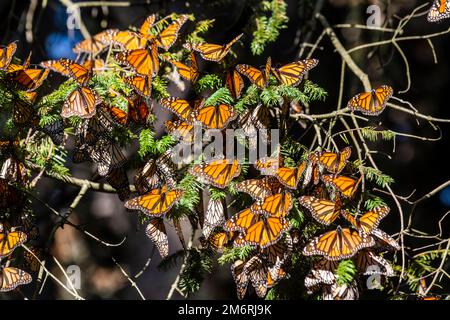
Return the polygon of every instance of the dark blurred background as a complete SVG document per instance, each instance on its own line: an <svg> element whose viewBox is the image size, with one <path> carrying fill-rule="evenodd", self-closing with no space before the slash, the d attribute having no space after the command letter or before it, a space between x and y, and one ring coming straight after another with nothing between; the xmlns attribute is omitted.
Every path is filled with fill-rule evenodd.
<svg viewBox="0 0 450 320"><path fill-rule="evenodd" d="M65 265L76 264L81 267L83 287L80 293L87 298L135 299L139 297L111 260L111 255L132 275L138 273L151 255L153 246L134 214L126 212L116 195L90 192L71 217L72 221L82 225L93 234L102 236L105 241L118 242L126 236L123 246L107 248L84 236L68 226L56 232L52 253ZM83 22L92 35L107 27L125 29L131 25L138 26L149 14L157 13L161 16L174 12L195 14L197 20L215 19L214 27L205 39L214 43L224 43L241 32L246 32L242 46L236 46L239 62L262 66L269 54L276 63L287 63L296 59L307 30L306 1L287 0L289 23L275 43L269 44L262 56L253 56L249 49L252 34L248 32L251 22L255 1L235 0L207 1L130 1L130 7L98 7L81 9ZM69 31L66 23L68 16L65 6L56 0L40 1L13 1L0 1L0 38L3 45L15 40L19 40L16 56L24 58L32 49L32 63L63 57L76 58L70 48L83 38L79 30ZM449 162L446 154L449 148L450 125L441 125L442 139L436 142L423 141L402 137L396 139L394 153L392 143L379 143L376 148L385 152L374 155L381 169L395 179L394 192L405 197L415 191L411 199L416 199L450 178ZM434 63L432 51L426 40L403 41L399 44L406 54L411 70L411 90L397 97L412 102L421 113L441 118L450 118L450 107L448 103L450 42L447 34L432 39L438 62ZM425 1L383 1L331 0L325 2L322 13L332 25L346 23L365 24L367 18L366 9L369 4L377 4L384 8L389 4L389 10L383 12L383 20L388 19L387 28L397 24L398 17L402 17ZM366 58L369 50L360 51L353 56L363 70L367 71L374 86L383 83L391 85L397 92L406 88L405 63L392 45L376 48L370 59ZM323 103L316 103L310 107L313 113L327 112L337 107L341 60L326 36L313 57L320 59L320 64L310 75L311 80L326 89L330 97ZM446 211L450 210L450 187L417 208L413 228L432 234L438 233L437 223ZM165 298L180 266L166 272L157 270L159 255L155 253L149 267L137 281L145 297L152 299ZM426 122L393 110L388 109L372 123L395 131L438 138L439 133ZM227 266L216 266L192 299L234 299L236 290ZM40 197L57 209L67 208L79 189L45 178L40 181L38 191ZM360 44L389 38L390 34L353 28L337 30L337 34L347 49ZM430 34L449 28L450 19L439 24L428 23L425 15L411 20L401 36ZM40 231L44 236L51 230L55 221L47 209L36 203L34 210L37 214ZM388 195L384 197L392 209L391 214L383 221L382 228L391 234L399 231L398 212ZM345 79L344 103L353 95L363 89L359 81L347 71ZM41 298L70 298L48 278ZM71 172L75 177L89 178L93 170L87 165L73 165L69 162ZM181 248L173 226L168 226L171 253ZM36 6L32 26L26 24L31 5ZM323 29L318 22L309 42L314 42ZM443 222L444 236L450 236L450 218ZM407 238L407 244L416 246L428 243ZM202 62L202 68L213 68L212 64ZM176 292L174 298L181 298Z"/></svg>

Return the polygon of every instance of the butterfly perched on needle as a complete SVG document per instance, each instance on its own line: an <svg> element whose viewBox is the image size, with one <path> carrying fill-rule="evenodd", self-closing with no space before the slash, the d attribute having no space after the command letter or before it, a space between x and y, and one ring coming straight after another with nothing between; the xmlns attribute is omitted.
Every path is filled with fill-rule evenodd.
<svg viewBox="0 0 450 320"><path fill-rule="evenodd" d="M191 102L184 99L173 97L167 97L169 98L164 98L159 101L162 107L174 113L181 119L189 124L193 124L195 120L195 112L193 112L198 109L203 100L198 99Z"/></svg>
<svg viewBox="0 0 450 320"><path fill-rule="evenodd" d="M0 46L0 70L5 70L9 67L15 52L17 48L17 46L16 42L12 42L6 46Z"/></svg>
<svg viewBox="0 0 450 320"><path fill-rule="evenodd" d="M260 171L264 174L275 176L279 181L282 184L286 187L292 189L296 189L299 182L305 171L307 163L302 161L298 166L292 167L286 167L280 166L280 159L276 158L268 157L266 158L261 158L256 161L255 166Z"/></svg>
<svg viewBox="0 0 450 320"><path fill-rule="evenodd" d="M240 192L244 192L249 194L249 195L256 200L262 200L277 193L281 192L281 184L278 179L272 176L266 176L260 179L251 179L240 182L235 185L235 189Z"/></svg>
<svg viewBox="0 0 450 320"><path fill-rule="evenodd" d="M150 240L153 241L160 254L161 258L166 258L169 253L169 245L166 230L164 223L163 218L153 218L148 224L145 231Z"/></svg>
<svg viewBox="0 0 450 320"><path fill-rule="evenodd" d="M206 60L218 62L222 60L228 53L233 45L244 35L240 34L229 42L228 44L222 45L207 43L188 43L184 45L185 48L199 52L202 58Z"/></svg>
<svg viewBox="0 0 450 320"><path fill-rule="evenodd" d="M233 97L235 99L236 99L240 98L242 91L244 87L244 82L240 74L233 68L227 71L226 76L226 86Z"/></svg>
<svg viewBox="0 0 450 320"><path fill-rule="evenodd" d="M358 180L353 179L349 177L340 175L339 176L333 175L323 175L322 178L323 181L326 185L331 186L337 190L340 194L346 198L352 198L354 195L362 179L361 175Z"/></svg>
<svg viewBox="0 0 450 320"><path fill-rule="evenodd" d="M82 53L86 53L95 56L97 55L109 46L113 40L113 38L117 35L117 31L113 29L108 29L96 34L89 39L85 39L77 43L72 50L73 52L78 54Z"/></svg>
<svg viewBox="0 0 450 320"><path fill-rule="evenodd" d="M207 209L204 216L204 220L203 224L202 233L207 239L216 227L222 227L225 221L225 212L223 204L221 199L210 199L208 202Z"/></svg>
<svg viewBox="0 0 450 320"><path fill-rule="evenodd" d="M331 173L338 174L343 170L346 165L351 154L351 147L346 147L338 153L323 151L317 151L310 157L310 161L318 164L324 167L327 171Z"/></svg>
<svg viewBox="0 0 450 320"><path fill-rule="evenodd" d="M269 82L269 77L271 69L271 58L269 57L264 68L264 70L259 70L259 69L249 65L245 64L240 64L236 66L236 70L240 73L245 76L254 84L261 89L263 89L267 87Z"/></svg>
<svg viewBox="0 0 450 320"><path fill-rule="evenodd" d="M120 52L116 54L115 59L121 64L123 64L129 67L138 75L144 77L148 77L153 78L158 72L160 67L158 53L156 44L152 44L147 48L137 49Z"/></svg>
<svg viewBox="0 0 450 320"><path fill-rule="evenodd" d="M228 231L238 231L242 232L242 244L251 245L256 245L265 248L275 243L283 236L284 232L289 230L291 228L289 221L280 216L267 216L261 213L261 207L257 211L254 207L258 205L257 203L250 208L244 209L225 222L224 229Z"/></svg>
<svg viewBox="0 0 450 320"><path fill-rule="evenodd" d="M166 60L176 67L178 74L183 78L194 83L198 78L200 74L199 72L197 59L194 52L191 52L190 57L190 61L191 65L189 66L181 62L172 60L173 59L166 58Z"/></svg>
<svg viewBox="0 0 450 320"><path fill-rule="evenodd" d="M16 230L5 230L4 226L0 222L0 259L9 256L19 246L27 241L27 235L23 232Z"/></svg>
<svg viewBox="0 0 450 320"><path fill-rule="evenodd" d="M348 102L347 106L350 110L362 112L364 114L374 116L379 115L385 108L388 101L393 95L394 92L392 87L385 85L383 85L369 92L364 92L359 94L355 96Z"/></svg>
<svg viewBox="0 0 450 320"><path fill-rule="evenodd" d="M391 208L384 206L380 206L366 212L359 218L355 217L348 212L343 210L342 214L349 222L359 230L363 232L368 233L377 228L380 222L389 212Z"/></svg>
<svg viewBox="0 0 450 320"><path fill-rule="evenodd" d="M434 0L434 1L429 11L427 16L427 20L430 22L438 22L444 19L449 18L450 18L450 1L448 0Z"/></svg>
<svg viewBox="0 0 450 320"><path fill-rule="evenodd" d="M227 187L233 178L235 178L239 176L241 172L241 166L237 159L220 159L218 160L214 160L210 162L202 164L197 164L193 166L189 169L189 172L207 184L210 184L218 188L222 189Z"/></svg>
<svg viewBox="0 0 450 320"><path fill-rule="evenodd" d="M0 266L0 292L6 292L11 291L17 288L18 286L23 285L30 283L32 279L31 275L24 271L20 269L12 267L8 267Z"/></svg>
<svg viewBox="0 0 450 320"><path fill-rule="evenodd" d="M5 78L7 82L7 86L21 91L30 92L35 90L39 88L47 77L50 71L45 69L40 69L32 68L34 69L26 68L21 69L10 72L8 72Z"/></svg>
<svg viewBox="0 0 450 320"><path fill-rule="evenodd" d="M341 213L342 203L339 197L336 198L336 201L333 201L325 199L321 199L311 196L301 196L299 199L300 204L308 209L315 220L324 225L329 225L333 222L339 217Z"/></svg>
<svg viewBox="0 0 450 320"><path fill-rule="evenodd" d="M361 249L374 246L375 242L371 236L353 229L347 228L341 228L339 225L336 230L329 231L315 238L306 245L303 250L303 254L308 256L315 255L321 255L330 260L340 260L352 257Z"/></svg>
<svg viewBox="0 0 450 320"><path fill-rule="evenodd" d="M317 65L319 61L316 59L307 59L293 62L282 66L278 68L274 67L270 68L272 72L280 83L284 85L290 86L294 86L298 85L302 81L305 74Z"/></svg>
<svg viewBox="0 0 450 320"><path fill-rule="evenodd" d="M139 210L145 214L154 217L159 217L167 213L183 195L185 193L179 189L169 189L164 185L160 188L152 189L147 193L141 196L136 197L129 200L125 202L125 207L129 209Z"/></svg>
<svg viewBox="0 0 450 320"><path fill-rule="evenodd" d="M216 105L207 105L201 106L195 110L194 117L196 121L198 121L208 129L217 129L221 130L226 128L229 123L237 118L237 113L231 105L221 103Z"/></svg>

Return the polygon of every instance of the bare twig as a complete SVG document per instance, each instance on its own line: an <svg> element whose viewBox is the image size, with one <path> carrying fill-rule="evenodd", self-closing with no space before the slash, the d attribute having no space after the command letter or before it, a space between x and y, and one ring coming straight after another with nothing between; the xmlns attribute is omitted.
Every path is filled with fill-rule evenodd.
<svg viewBox="0 0 450 320"><path fill-rule="evenodd" d="M144 296L141 291L137 285L135 281L134 282L122 267L115 259L114 257L111 257L112 260L120 270L122 273L127 279L130 283L135 289L138 293L142 300L146 300Z"/></svg>

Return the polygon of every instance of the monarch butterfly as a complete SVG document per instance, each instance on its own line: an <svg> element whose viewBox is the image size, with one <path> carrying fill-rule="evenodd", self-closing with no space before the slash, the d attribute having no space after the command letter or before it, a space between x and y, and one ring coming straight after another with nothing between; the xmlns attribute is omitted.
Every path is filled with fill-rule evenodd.
<svg viewBox="0 0 450 320"><path fill-rule="evenodd" d="M222 189L228 186L232 179L239 176L241 171L241 167L237 160L237 159L232 160L226 159L221 159L212 161L206 164L197 164L190 168L189 172L195 176L200 178L206 183Z"/></svg>
<svg viewBox="0 0 450 320"><path fill-rule="evenodd" d="M290 225L288 221L280 217L273 216L267 217L263 214L255 213L255 210L249 208L239 212L225 223L224 229L231 231L235 230L243 232L243 242L248 245L257 245L263 248L265 248L277 242L282 236L284 232L290 230Z"/></svg>
<svg viewBox="0 0 450 320"><path fill-rule="evenodd" d="M388 261L382 257L377 255L371 250L363 249L365 250L361 250L355 258L355 264L360 274L364 275L381 274L390 277L394 275L394 271L392 267Z"/></svg>
<svg viewBox="0 0 450 320"><path fill-rule="evenodd" d="M352 198L354 195L362 178L362 176L360 176L360 177L357 181L351 178L344 176L326 175L322 175L322 180L326 183L324 184L330 185L335 188L339 191L341 195L347 198Z"/></svg>
<svg viewBox="0 0 450 320"><path fill-rule="evenodd" d="M119 52L115 57L118 62L127 66L131 67L137 74L142 76L153 77L158 73L159 69L159 64L157 48L155 45L151 45L149 49L145 48L143 49L139 49L131 50L123 52Z"/></svg>
<svg viewBox="0 0 450 320"><path fill-rule="evenodd" d="M239 122L246 136L251 137L255 137L259 134L262 137L264 137L265 132L264 130L268 128L270 123L270 113L269 109L261 104L260 103L257 107L252 110L247 110L240 118ZM250 143L252 147L252 139L250 139ZM256 145L253 146L256 147Z"/></svg>
<svg viewBox="0 0 450 320"><path fill-rule="evenodd" d="M19 246L27 241L27 236L24 232L14 230L10 231L4 230L3 224L0 223L0 259L8 256Z"/></svg>
<svg viewBox="0 0 450 320"><path fill-rule="evenodd" d="M17 48L17 46L16 42L12 42L6 46L1 46L0 49L0 70L6 70L10 64L15 52Z"/></svg>
<svg viewBox="0 0 450 320"><path fill-rule="evenodd" d="M106 181L114 188L117 190L117 194L120 200L124 201L129 198L130 194L130 191L128 178L125 169L122 167L118 168L112 169L106 177Z"/></svg>
<svg viewBox="0 0 450 320"><path fill-rule="evenodd" d="M19 98L13 98L12 105L12 120L15 126L22 126L31 125L33 121L37 116L36 112L28 101L23 100Z"/></svg>
<svg viewBox="0 0 450 320"><path fill-rule="evenodd" d="M28 69L31 63L31 59L32 53L31 50L28 56L25 60L22 65L16 64L11 64L11 62L7 68L7 73L8 73L20 70Z"/></svg>
<svg viewBox="0 0 450 320"><path fill-rule="evenodd" d="M342 229L339 225L336 230L330 231L315 238L304 247L303 254L308 256L313 255L322 255L329 260L341 260L354 256L360 249L373 246L375 243L372 237L366 234L347 228Z"/></svg>
<svg viewBox="0 0 450 320"><path fill-rule="evenodd" d="M359 300L359 292L357 284L354 280L351 284L345 284L347 283L342 284L334 283L331 285L327 285L323 287L322 298L324 300Z"/></svg>
<svg viewBox="0 0 450 320"><path fill-rule="evenodd" d="M141 171L136 174L134 178L134 183L137 190L139 194L143 194L148 192L152 189L156 188L159 185L160 179L157 169L156 161L154 159L150 159L144 166Z"/></svg>
<svg viewBox="0 0 450 320"><path fill-rule="evenodd" d="M7 73L6 78L5 78L9 86L19 90L28 92L33 91L39 88L47 77L50 70L42 69L20 69L15 71Z"/></svg>
<svg viewBox="0 0 450 320"><path fill-rule="evenodd" d="M146 234L155 245L159 252L162 259L167 257L169 253L169 246L168 239L164 223L163 218L153 218L148 224L145 230Z"/></svg>
<svg viewBox="0 0 450 320"><path fill-rule="evenodd" d="M174 122L170 121L166 121L165 123L166 131L176 139L180 139L182 143L186 143L189 144L193 142L194 140L194 136L193 134L194 130L194 126L186 122L180 120Z"/></svg>
<svg viewBox="0 0 450 320"><path fill-rule="evenodd" d="M131 98L126 97L128 104L128 108L127 112L126 112L119 108L111 106L108 108L111 115L119 124L124 125L128 124L132 122L136 124L145 124L150 113L147 105L143 99L136 95L129 97Z"/></svg>
<svg viewBox="0 0 450 320"><path fill-rule="evenodd" d="M144 195L131 199L125 202L125 207L129 209L139 210L145 214L154 217L158 217L163 215L168 212L179 199L183 196L184 192L179 189L175 189L169 190L164 184L162 187L157 189L153 189Z"/></svg>
<svg viewBox="0 0 450 320"><path fill-rule="evenodd" d="M316 162L314 160L314 155L309 155L304 175L304 179L302 183L302 189L303 189L308 185L309 185L312 180L313 184L314 185L318 185L320 181L320 169Z"/></svg>
<svg viewBox="0 0 450 320"><path fill-rule="evenodd" d="M360 218L356 218L345 211L342 214L351 224L359 230L366 233L370 233L373 229L377 228L380 222L389 212L391 209L385 206L380 206L363 214Z"/></svg>
<svg viewBox="0 0 450 320"><path fill-rule="evenodd" d="M278 180L274 177L270 176L266 176L261 179L255 179L245 180L236 184L234 188L238 191L248 193L253 198L257 200L261 200L276 193L280 192L281 185Z"/></svg>
<svg viewBox="0 0 450 320"><path fill-rule="evenodd" d="M438 22L446 18L450 18L450 1L446 0L434 0L433 4L429 11L427 16L427 20L430 22Z"/></svg>
<svg viewBox="0 0 450 320"><path fill-rule="evenodd" d="M287 232L285 237L276 243L264 249L260 250L260 256L271 265L280 264L280 266L286 262L292 255L293 246L293 242L291 237Z"/></svg>
<svg viewBox="0 0 450 320"><path fill-rule="evenodd" d="M284 193L279 193L271 195L265 198L261 201L259 201L250 208L255 212L265 214L269 216L279 217L284 218L289 212L292 208L293 204L293 195L289 192L282 192Z"/></svg>
<svg viewBox="0 0 450 320"><path fill-rule="evenodd" d="M223 202L219 199L210 199L208 203L207 209L205 215L203 225L203 229L202 234L208 239L210 235L215 228L224 224L225 220Z"/></svg>
<svg viewBox="0 0 450 320"><path fill-rule="evenodd" d="M244 82L241 76L236 70L232 69L231 69L227 71L226 76L226 85L233 98L236 99L240 98L242 91L244 87Z"/></svg>
<svg viewBox="0 0 450 320"><path fill-rule="evenodd" d="M194 83L197 79L199 75L198 64L195 54L191 51L190 58L191 62L191 66L188 66L180 62L169 59L165 59L167 60L176 67L178 72L181 77L185 79Z"/></svg>
<svg viewBox="0 0 450 320"><path fill-rule="evenodd" d="M296 189L299 181L303 174L306 168L306 162L302 162L298 167L278 167L278 159L274 158L260 158L255 164L256 168L261 170L262 174L267 174L275 176L279 181L282 184L286 187L292 189Z"/></svg>
<svg viewBox="0 0 450 320"><path fill-rule="evenodd" d="M336 201L333 201L325 199L321 199L311 196L301 196L299 199L300 204L308 209L315 220L324 225L329 225L334 222L341 212L342 204L339 197L336 198Z"/></svg>
<svg viewBox="0 0 450 320"><path fill-rule="evenodd" d="M1 266L0 287L0 292L6 292L11 291L18 287L18 286L23 285L30 283L32 279L31 275L24 271L13 267L5 267Z"/></svg>
<svg viewBox="0 0 450 320"><path fill-rule="evenodd" d="M20 190L15 187L11 185L9 185L8 180L1 178L0 179L0 208L11 208L18 207L22 206L24 198L22 192L21 194Z"/></svg>
<svg viewBox="0 0 450 320"><path fill-rule="evenodd" d="M331 285L336 282L336 278L335 271L339 264L337 261L331 261L324 258L314 263L313 267L310 271L306 276L304 282L308 294L312 294L320 285Z"/></svg>
<svg viewBox="0 0 450 320"><path fill-rule="evenodd" d="M141 194L146 193L155 188L161 183L162 178L166 184L170 188L175 187L174 169L170 161L171 154L169 150L156 159L150 159L145 165L142 169L134 178L135 184L137 191Z"/></svg>
<svg viewBox="0 0 450 320"><path fill-rule="evenodd" d="M246 263L245 270L249 275L250 281L255 290L258 297L264 298L267 292L267 290L275 285L277 281L286 276L286 274L279 264L273 266L269 266L262 260L260 256L254 256Z"/></svg>
<svg viewBox="0 0 450 320"><path fill-rule="evenodd" d="M90 151L90 157L92 161L98 165L98 172L100 176L105 176L109 174L112 170L120 167L125 164L126 160L119 146L114 142L104 137L100 137Z"/></svg>
<svg viewBox="0 0 450 320"><path fill-rule="evenodd" d="M178 36L179 31L185 22L187 21L188 17L187 15L182 15L179 17L167 27L160 33L157 35L155 40L157 45L167 51L175 42Z"/></svg>
<svg viewBox="0 0 450 320"><path fill-rule="evenodd" d="M180 118L189 124L193 124L194 120L194 111L200 103L199 100L195 101L192 103L186 100L173 97L169 97L167 98L163 98L160 102L161 106L169 110L174 113Z"/></svg>
<svg viewBox="0 0 450 320"><path fill-rule="evenodd" d="M236 43L244 34L240 34L232 40L226 45L221 45L206 43L190 44L184 45L189 49L199 52L203 59L211 61L219 62L227 55L234 43Z"/></svg>
<svg viewBox="0 0 450 320"><path fill-rule="evenodd" d="M91 89L87 87L78 87L71 93L70 93L67 99L64 103L62 108L61 115L64 119L73 116L77 116L81 118L89 118L93 116L96 111L96 107L101 101L100 97Z"/></svg>
<svg viewBox="0 0 450 320"><path fill-rule="evenodd" d="M7 158L3 164L0 173L0 177L14 183L18 183L23 186L27 183L28 179L27 172L25 167L22 162L21 162L14 156L10 156L12 157Z"/></svg>
<svg viewBox="0 0 450 320"><path fill-rule="evenodd" d="M253 84L257 85L260 89L265 89L268 85L269 78L271 67L271 59L270 56L267 60L264 70L264 71L259 70L259 69L249 65L244 64L240 64L236 66L236 70L240 73L246 76Z"/></svg>
<svg viewBox="0 0 450 320"><path fill-rule="evenodd" d="M132 75L134 76L126 77L124 78L124 82L134 89L138 93L142 96L145 97L149 97L151 96L152 88L152 79L150 76L146 76Z"/></svg>
<svg viewBox="0 0 450 320"><path fill-rule="evenodd" d="M102 52L105 48L109 46L117 32L117 31L112 29L108 29L97 34L88 39L83 40L77 43L72 50L78 54L83 53L87 53L95 56Z"/></svg>
<svg viewBox="0 0 450 320"><path fill-rule="evenodd" d="M344 169L351 154L351 147L346 147L338 153L328 152L320 152L318 151L313 154L310 159L314 162L322 166L331 173L338 174Z"/></svg>
<svg viewBox="0 0 450 320"><path fill-rule="evenodd" d="M271 68L272 73L273 73L280 83L286 85L291 86L295 86L299 84L302 80L304 75L318 64L318 60L314 59L305 59L307 60L302 60L287 64L279 68Z"/></svg>
<svg viewBox="0 0 450 320"><path fill-rule="evenodd" d="M352 98L348 103L347 107L355 111L359 111L367 115L371 115L375 116L380 114L385 108L388 100L392 97L393 93L392 87L385 85L383 85L369 92L360 93Z"/></svg>
<svg viewBox="0 0 450 320"><path fill-rule="evenodd" d="M147 43L147 39L146 39L138 34L138 33L130 31L125 31L113 30L112 43L121 47L122 49L127 50L133 50L145 48L145 47Z"/></svg>
<svg viewBox="0 0 450 320"><path fill-rule="evenodd" d="M375 241L375 249L384 250L389 250L393 249L396 250L400 250L401 248L399 244L390 236L385 232L380 229L373 229L370 234L371 235L372 235Z"/></svg>
<svg viewBox="0 0 450 320"><path fill-rule="evenodd" d="M243 299L247 290L248 285L250 278L249 280L249 275L247 271L245 270L246 262L241 260L236 260L231 266L231 273L235 282L237 291L237 296L239 300Z"/></svg>
<svg viewBox="0 0 450 320"><path fill-rule="evenodd" d="M206 242L205 248L206 247L211 247L215 252L222 253L225 247L228 247L233 239L236 238L236 234L231 232L232 233L228 233L223 231L217 231L210 234Z"/></svg>
<svg viewBox="0 0 450 320"><path fill-rule="evenodd" d="M77 143L82 144L94 145L98 141L99 137L108 137L114 127L113 122L109 114L105 109L104 105L100 105L95 115L81 123L77 128L76 133L78 139Z"/></svg>
<svg viewBox="0 0 450 320"><path fill-rule="evenodd" d="M90 70L92 70L92 72L98 74L106 69L106 64L104 60L102 59L96 58L98 59L89 59L85 61L82 65L85 69Z"/></svg>
<svg viewBox="0 0 450 320"><path fill-rule="evenodd" d="M41 62L41 66L45 68L59 73L65 76L71 77L73 79L82 86L86 86L92 76L92 69L88 69L72 60L63 58L58 60L52 60Z"/></svg>
<svg viewBox="0 0 450 320"><path fill-rule="evenodd" d="M225 104L220 104L216 106L211 105L201 107L195 111L195 119L200 122L206 127L210 129L223 129L232 121L237 118L237 114L232 106Z"/></svg>

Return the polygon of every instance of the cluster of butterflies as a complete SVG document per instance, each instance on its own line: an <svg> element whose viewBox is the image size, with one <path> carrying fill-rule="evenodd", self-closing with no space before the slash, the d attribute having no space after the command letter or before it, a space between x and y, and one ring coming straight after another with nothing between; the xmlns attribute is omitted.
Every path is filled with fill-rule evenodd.
<svg viewBox="0 0 450 320"><path fill-rule="evenodd" d="M439 22L444 19L449 18L450 18L450 1L448 0L434 0L434 1L429 11L427 16L427 20L430 22Z"/></svg>
<svg viewBox="0 0 450 320"><path fill-rule="evenodd" d="M139 211L151 218L145 230L164 258L170 253L164 218L185 193L177 184L176 169L170 159L172 155L170 150L153 159L149 159L133 178L137 193L132 198L125 166L127 160L114 136L115 129L120 127L147 126L152 110L152 82L164 61L170 63L183 79L195 83L201 74L198 66L197 55L208 61L219 62L225 58L242 34L223 45L207 43L186 43L182 46L189 51L189 63L173 60L168 51L175 43L181 29L188 19L188 15L168 16L156 22L156 15L150 15L136 31L108 29L75 45L73 51L78 54L77 60L61 59L41 62L39 67L31 67L31 55L21 64L12 63L17 46L15 42L0 48L0 66L2 80L13 96L12 117L15 126L25 129L30 128L47 134L58 146L64 142L65 119L74 116L81 119L75 131L75 148L72 159L74 163L89 161L97 165L98 175L115 188L126 208ZM359 229L367 218L354 219L342 209L344 199L352 199L361 180L340 175L350 156L350 148L338 152L315 152L296 167L283 167L281 158L260 158L255 166L265 176L260 179L243 180L235 184L236 190L247 193L254 199L254 204L227 220L222 200L210 198L202 225L204 245L221 252L225 247L249 245L255 248L255 255L245 261L237 261L231 266L240 299L244 296L249 282L255 289L259 297L263 297L269 288L288 275L293 240L289 234L291 227L288 215L295 201L293 191L311 189L322 197L300 197L299 202L311 211L312 216L326 225L330 225L339 216L346 217L358 231L340 227L318 238L305 247L305 254L321 254L333 261L351 257L359 250L373 246L372 237L385 240L389 237L376 228L369 231ZM158 100L162 107L174 113L177 119L165 122L167 132L183 142L192 144L194 123L200 123L204 129L225 129L238 118L237 126L242 127L247 135L269 127L270 115L268 108L261 104L239 115L232 105L222 103L207 105L205 97L190 101L174 97ZM243 76L260 89L268 88L271 75L280 85L298 86L306 74L319 63L316 59L299 60L276 68L269 57L264 67L260 69L246 64L238 64L227 70L224 78L226 86L235 100L241 98L245 85ZM69 78L75 86L62 105L59 120L43 127L39 127L40 115L33 107L38 96L37 91L51 71ZM4 209L23 202L25 198L15 185L24 186L28 183L25 167L13 150L20 149L21 139L1 142L2 155L9 154L2 167L0 206ZM195 165L188 172L204 183L220 189L229 188L233 179L241 176L241 165L236 159L219 159ZM107 70L115 70L131 93L109 91L110 96L122 96L127 102L127 110L106 103L94 88L93 77ZM381 114L393 92L391 86L383 85L371 91L356 95L348 103L349 109L371 115ZM2 287L11 290L32 280L26 271L3 266ZM3 238L11 249L19 246L24 236L16 237L18 232L26 234L30 232L29 228L19 231L12 227ZM333 201L327 200L324 194L327 187L337 194ZM22 226L23 222L13 222L11 226ZM113 59L107 59L113 52ZM330 174L322 174L325 169Z"/></svg>

